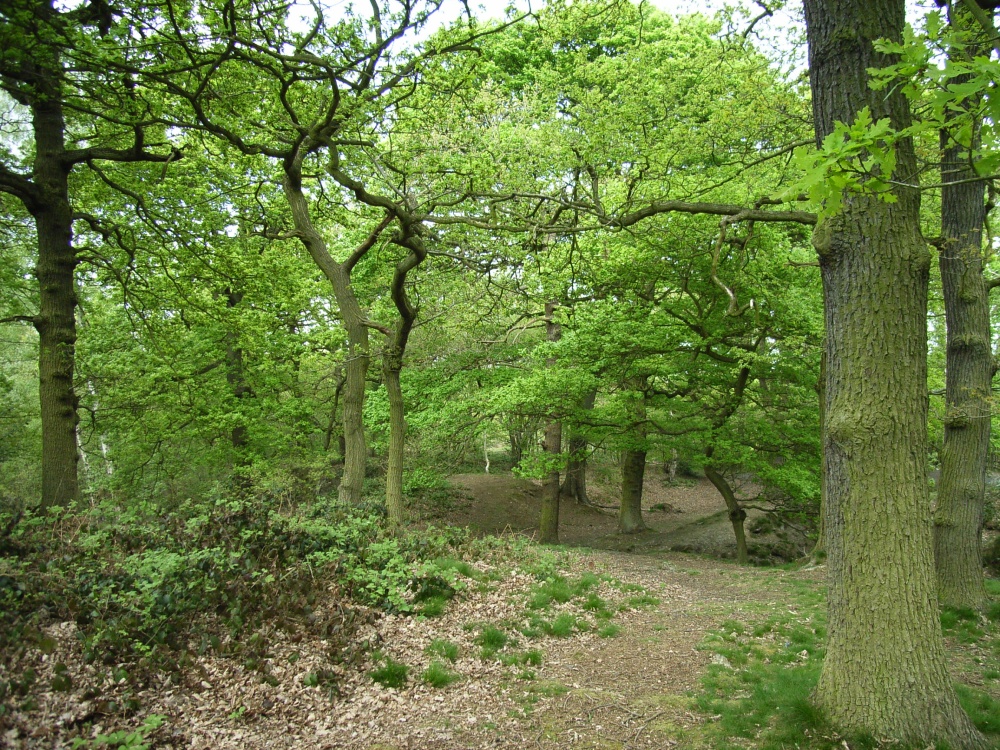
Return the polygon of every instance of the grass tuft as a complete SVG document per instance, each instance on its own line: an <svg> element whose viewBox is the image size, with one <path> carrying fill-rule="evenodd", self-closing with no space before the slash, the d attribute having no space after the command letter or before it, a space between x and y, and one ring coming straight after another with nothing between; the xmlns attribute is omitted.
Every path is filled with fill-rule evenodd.
<svg viewBox="0 0 1000 750"><path fill-rule="evenodd" d="M459 652L459 648L457 644L444 639L436 639L425 649L425 653L441 657L453 662L457 660Z"/></svg>
<svg viewBox="0 0 1000 750"><path fill-rule="evenodd" d="M409 666L395 661L390 657L386 657L385 662L382 666L374 670L369 673L372 679L376 682L387 688L400 688L404 686L407 680L410 668Z"/></svg>
<svg viewBox="0 0 1000 750"><path fill-rule="evenodd" d="M425 683L436 688L444 688L456 682L460 679L460 675L448 668L443 662L435 660L421 673L421 680Z"/></svg>

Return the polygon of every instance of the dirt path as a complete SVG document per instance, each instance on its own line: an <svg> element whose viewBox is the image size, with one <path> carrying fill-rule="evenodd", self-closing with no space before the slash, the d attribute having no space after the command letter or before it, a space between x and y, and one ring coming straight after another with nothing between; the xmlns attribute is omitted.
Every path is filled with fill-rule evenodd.
<svg viewBox="0 0 1000 750"><path fill-rule="evenodd" d="M735 558L734 534L723 499L707 479L682 479L673 485L663 481L658 472L649 471L645 479L643 491L643 516L649 530L640 534L624 536L617 532L617 490L614 486L590 481L589 496L600 508L584 506L572 501L560 503L560 543L573 546L634 552L686 551L727 559ZM537 534L541 492L541 483L502 474L463 474L452 477L452 484L461 491L465 499L447 510L446 520L460 526L467 526L482 533L499 533L507 531L533 536ZM746 523L750 546L763 551L780 541L772 534L753 534L754 521L763 514L750 509Z"/></svg>
<svg viewBox="0 0 1000 750"><path fill-rule="evenodd" d="M256 750L267 748L369 748L373 750L495 748L659 748L685 745L686 730L704 719L692 712L689 691L694 690L710 656L697 648L708 630L775 595L769 583L778 573L741 569L730 563L677 553L632 554L619 550L578 549L565 553L561 565L568 578L592 571L627 585L627 589L603 582L595 591L619 608L612 622L620 629L615 637L600 637L596 624L569 637L522 638L516 633L525 622L528 593L539 581L526 571L481 564L482 573L494 575L488 584L472 585L439 618L380 617L358 634L411 670L405 688L385 689L368 676L375 663L331 668L326 640L296 639L277 629L269 635L270 685L233 658L202 656L178 679L159 678L131 692L140 709L128 717L105 708L112 696L123 697L112 666L83 663L72 623L53 623L48 631L56 645L49 653L29 653L39 686L49 686L59 663L75 688L67 692L40 691L36 710L0 720L0 746L15 748L57 748L85 727L88 735L136 725L149 713L165 716L165 724L148 735L153 747ZM484 531L530 531L535 522L537 487L512 477L466 475L455 479L466 499L449 511L449 521ZM657 540L720 508L713 489L698 485L664 489L647 501L671 506L672 512L649 513ZM567 503L560 531L565 542L600 544L614 536L615 516ZM529 668L483 657L475 639L487 624L502 626L518 640L517 648L540 650L543 663ZM438 638L457 645L459 658L448 666L460 679L448 688L431 688L418 678L433 659L425 650ZM588 617L577 605L556 605L552 617L564 611ZM639 586L644 603L628 604ZM316 685L315 674L328 676Z"/></svg>

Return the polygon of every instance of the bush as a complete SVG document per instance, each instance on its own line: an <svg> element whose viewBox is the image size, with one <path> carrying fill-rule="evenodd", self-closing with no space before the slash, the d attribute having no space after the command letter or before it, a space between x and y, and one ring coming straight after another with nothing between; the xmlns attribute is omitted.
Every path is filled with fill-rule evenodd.
<svg viewBox="0 0 1000 750"><path fill-rule="evenodd" d="M10 532L7 545L0 552L0 650L38 637L38 624L50 614L77 621L88 657L121 661L150 658L171 662L171 653L184 652L192 641L199 651L228 649L259 665L267 646L240 633L257 631L266 620L288 629L307 626L319 629L324 636L346 644L363 618L346 602L319 620L313 611L316 581L337 580L343 593L352 600L389 611L413 611L409 590L429 590L440 582L425 580L435 572L412 573L420 560L443 557L466 537L439 530L398 538L384 532L377 515L331 501L314 503L303 515L278 514L268 497L216 497L169 507L141 501L123 509L108 502L74 513L56 510L43 515L25 514Z"/></svg>

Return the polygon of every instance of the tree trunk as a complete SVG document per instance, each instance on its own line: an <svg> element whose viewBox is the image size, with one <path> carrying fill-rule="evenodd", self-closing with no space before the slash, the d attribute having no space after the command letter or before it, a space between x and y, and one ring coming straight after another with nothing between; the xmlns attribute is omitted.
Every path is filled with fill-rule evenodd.
<svg viewBox="0 0 1000 750"><path fill-rule="evenodd" d="M561 450L561 438L562 430L561 423L556 416L552 415L544 433L544 450L552 464L544 481L542 504L540 518L540 539L541 543L558 544L559 507L560 493L560 473L558 461ZM561 336L561 327L554 319L555 309L558 303L553 300L545 304L545 313L547 340L551 342L557 342ZM550 367L555 366L555 358L549 358L546 364Z"/></svg>
<svg viewBox="0 0 1000 750"><path fill-rule="evenodd" d="M339 498L343 503L358 504L362 500L367 461L367 447L363 421L363 411L368 368L370 361L368 328L364 325L364 315L351 287L348 274L340 267L334 275L333 286L343 322L348 334L348 359L346 363L342 411L344 451L344 470L338 493Z"/></svg>
<svg viewBox="0 0 1000 750"><path fill-rule="evenodd" d="M961 709L949 677L937 609L929 494L926 478L926 307L930 257L919 231L919 193L899 186L893 188L898 203L887 203L874 196L846 194L839 214L823 219L813 232L824 284L827 359L825 436L827 495L825 525L828 556L828 650L815 696L836 729L922 746L946 741L954 750L987 746ZM860 108L869 106L874 120L889 116L896 129L910 124L908 105L897 89L888 94L870 90L866 70L891 63L890 57L874 52L873 39L900 40L904 21L903 0L805 0L816 138L818 142L833 131L835 121L852 122ZM911 141L897 142L897 174L907 181L917 172Z"/></svg>
<svg viewBox="0 0 1000 750"><path fill-rule="evenodd" d="M642 499L644 475L646 463L646 451L639 449L626 449L623 454L621 503L619 513L619 533L624 534L632 534L644 531L648 528L643 521L641 504Z"/></svg>
<svg viewBox="0 0 1000 750"><path fill-rule="evenodd" d="M389 408L390 431L386 480L386 503L389 522L394 528L402 528L405 522L405 508L402 489L406 426L404 405L400 379L402 364L402 355L394 350L385 355L386 365L384 369L384 378L388 396Z"/></svg>
<svg viewBox="0 0 1000 750"><path fill-rule="evenodd" d="M348 355L343 393L343 408L344 470L338 493L341 502L356 504L361 503L367 458L367 450L363 422L363 410L367 373L370 360L369 337L364 315L350 282L351 267L334 261L321 234L314 228L301 183L301 157L285 165L283 188L300 239L331 285L338 305L341 319L348 336Z"/></svg>
<svg viewBox="0 0 1000 750"><path fill-rule="evenodd" d="M38 258L35 272L39 285L39 311L34 323L39 336L39 364L42 447L42 507L65 506L79 496L77 434L77 398L74 388L75 346L77 337L75 311L77 302L74 279L77 262L73 245L72 222L68 183L69 167L64 164L64 122L61 102L57 93L49 97L39 96L32 109L36 153L34 163L34 179L42 198L31 210L37 228Z"/></svg>
<svg viewBox="0 0 1000 750"><path fill-rule="evenodd" d="M679 454L677 448L670 448L670 457L664 461L664 474L668 483L672 484L676 482L679 465Z"/></svg>
<svg viewBox="0 0 1000 750"><path fill-rule="evenodd" d="M820 517L817 532L816 542L810 556L813 563L817 563L826 556L825 526L824 517L826 502L826 453L824 449L821 456L821 478ZM821 446L825 445L826 415L826 360L827 356L824 344L824 350L821 357L820 373L816 388L818 396Z"/></svg>
<svg viewBox="0 0 1000 750"><path fill-rule="evenodd" d="M946 367L946 405L943 446L940 457L941 470L934 521L934 547L940 604L982 610L987 603L982 562L981 539L985 505L986 463L990 437L991 383L994 371L991 348L988 291L983 275L982 232L985 210L985 183L979 181L959 182L976 176L968 151L957 146L946 131L942 132L943 157L941 167L942 196L939 256L947 330Z"/></svg>
<svg viewBox="0 0 1000 750"><path fill-rule="evenodd" d="M647 529L643 521L641 507L646 459L646 417L645 390L648 385L648 377L643 376L630 378L625 384L629 391L627 395L631 421L630 434L631 442L624 448L622 462L622 488L619 512L619 532L623 534L637 533Z"/></svg>
<svg viewBox="0 0 1000 750"><path fill-rule="evenodd" d="M733 529L736 543L736 558L738 563L745 565L749 563L748 551L746 541L744 523L747 516L746 512L741 506L732 488L721 472L711 465L705 465L704 470L705 476L710 480L722 496L726 504ZM706 451L707 456L711 457L711 451Z"/></svg>
<svg viewBox="0 0 1000 750"><path fill-rule="evenodd" d="M587 492L586 476L587 468L587 458L586 454L588 443L586 437L576 428L571 428L568 440L568 452L569 456L566 475L561 491L562 497L574 500L583 505L591 505ZM596 399L596 389L591 389L584 396L581 402L581 408L585 410L593 409Z"/></svg>

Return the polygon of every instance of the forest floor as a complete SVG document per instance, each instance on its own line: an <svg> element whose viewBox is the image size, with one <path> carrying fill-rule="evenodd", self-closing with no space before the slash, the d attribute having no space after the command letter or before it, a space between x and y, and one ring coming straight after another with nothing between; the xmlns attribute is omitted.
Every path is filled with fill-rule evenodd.
<svg viewBox="0 0 1000 750"><path fill-rule="evenodd" d="M375 616L355 636L378 647L361 665L329 667L328 642L274 631L269 640L270 684L233 659L204 654L180 675L156 677L130 696L141 709L132 714L132 729L147 715L163 717L162 725L142 732L151 748L368 748L372 750L495 748L720 748L713 726L723 718L695 702L705 674L741 671L737 652L712 647L711 643L776 651L790 644L778 621L822 638L821 614L795 602L821 600L823 569L744 568L727 561L668 549L684 542L684 528L701 548L726 547L722 531L732 532L715 490L699 481L671 487L653 479L647 504L666 508L646 514L654 530L624 543L614 536L615 516L567 503L562 517L561 540L574 548L525 548L524 560L511 560L508 547L476 564L464 587L440 616ZM116 693L115 669L82 662L72 623L52 623L47 630L54 644L47 653L29 652L39 685L50 685L57 663L79 689L39 692L37 705L0 732L0 748L59 748L84 725L90 738L124 726L99 707ZM508 475L461 475L452 480L457 490L447 519L484 534L531 534L537 511L537 486ZM982 686L981 660L999 661L997 645L963 645L953 640L955 677ZM390 689L372 680L370 672L387 662L408 666L406 685ZM541 582L544 576L564 583L562 596ZM429 685L428 670L445 676L443 688ZM984 687L998 694L996 680Z"/></svg>

